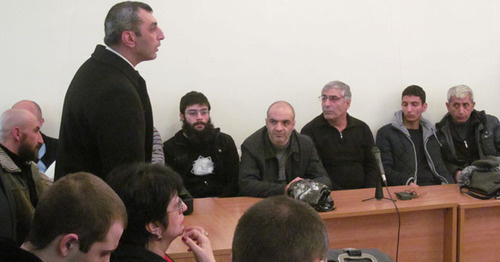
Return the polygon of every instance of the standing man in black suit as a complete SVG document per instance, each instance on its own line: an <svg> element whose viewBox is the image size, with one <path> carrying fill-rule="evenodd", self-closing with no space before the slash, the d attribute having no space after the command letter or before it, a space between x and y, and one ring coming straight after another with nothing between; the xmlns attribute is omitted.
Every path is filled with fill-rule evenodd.
<svg viewBox="0 0 500 262"><path fill-rule="evenodd" d="M104 178L110 170L117 166L126 163L151 161L153 140L153 116L145 81L134 68L140 62L155 59L162 39L164 35L157 22L149 5L139 2L122 2L113 6L108 13L105 22L105 46L98 45L91 57L80 68L76 73L67 91L63 107L56 166L55 179L74 172L83 171L89 172Z"/></svg>
<svg viewBox="0 0 500 262"><path fill-rule="evenodd" d="M50 137L41 132L40 132L44 142L42 146L39 151L38 155L39 159L37 163L40 171L45 173L47 169L54 161L56 157L58 139ZM30 100L21 100L13 105L11 109L23 109L28 111L32 113L36 117L39 124L40 128L43 126L44 120L42 113L41 107L35 102Z"/></svg>

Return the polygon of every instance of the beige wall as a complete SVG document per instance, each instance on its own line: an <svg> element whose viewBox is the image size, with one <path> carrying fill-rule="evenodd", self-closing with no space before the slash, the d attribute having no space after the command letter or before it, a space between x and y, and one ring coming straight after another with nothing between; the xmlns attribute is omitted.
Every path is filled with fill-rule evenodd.
<svg viewBox="0 0 500 262"><path fill-rule="evenodd" d="M350 113L368 123L374 132L391 119L394 111L399 109L400 95L403 88L411 84L421 85L427 92L429 107L424 116L436 123L446 111L444 104L448 87L465 83L476 91L477 109L485 109L488 113L500 116L500 1L446 0L413 1L395 0L350 0L158 0L149 2L166 36L155 61L144 62L137 67L147 82L154 112L155 125L166 140L179 129L178 106L180 97L188 91L197 90L205 93L212 104L212 118L216 126L233 136L238 147L248 135L263 125L267 106L275 100L287 100L296 108L297 130L320 112L320 105L317 98L323 85L330 80L341 80L352 86L353 98ZM26 98L38 101L43 108L46 122L43 129L50 135L57 137L64 94L75 72L84 60L88 58L97 43L102 43L104 17L115 1L91 0L46 0L42 1L20 0L1 3L3 12L0 21L4 28L1 39L0 85L3 91L0 97L0 110L5 110L18 100Z"/></svg>

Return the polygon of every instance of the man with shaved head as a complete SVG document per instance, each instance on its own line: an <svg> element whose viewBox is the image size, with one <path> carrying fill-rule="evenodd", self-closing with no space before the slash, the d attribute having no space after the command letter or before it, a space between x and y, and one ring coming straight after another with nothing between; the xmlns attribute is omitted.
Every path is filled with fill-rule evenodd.
<svg viewBox="0 0 500 262"><path fill-rule="evenodd" d="M41 132L40 132L43 139L43 143L41 149L40 147L37 163L40 171L45 173L48 167L54 162L56 155L58 139L50 137ZM36 102L29 100L21 100L13 105L11 109L23 109L28 111L32 113L36 117L39 124L40 128L44 125L44 119L42 115L42 111L40 107Z"/></svg>
<svg viewBox="0 0 500 262"><path fill-rule="evenodd" d="M31 113L25 110L19 109L11 109L2 113L0 117L0 219L0 238L8 238L19 244L23 242L30 228L32 217L40 195L47 186L48 182L39 172L37 165L33 161L38 160L38 152L43 142L40 130L40 126L35 116Z"/></svg>
<svg viewBox="0 0 500 262"><path fill-rule="evenodd" d="M282 101L278 101L270 105L267 111L266 125L257 131L245 140L241 147L242 153L239 174L240 193L244 195L258 197L266 197L276 195L285 194L291 183L304 179L311 179L324 184L330 187L331 183L320 161L312 140L306 136L300 134L295 131L295 113L293 108L288 102Z"/></svg>

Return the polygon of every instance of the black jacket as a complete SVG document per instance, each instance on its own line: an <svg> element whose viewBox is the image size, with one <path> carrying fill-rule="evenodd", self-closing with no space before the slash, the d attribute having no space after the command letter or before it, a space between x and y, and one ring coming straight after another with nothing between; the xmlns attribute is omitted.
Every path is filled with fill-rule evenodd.
<svg viewBox="0 0 500 262"><path fill-rule="evenodd" d="M238 192L238 182L239 156L234 142L230 135L220 132L220 128L216 128L213 133L210 142L200 145L192 143L184 135L182 130L177 133L163 144L163 148L165 157L165 163L174 169L183 179L184 185L193 197L225 197L236 196ZM206 161L204 167L213 168L212 172L207 170L206 175L202 175L192 168L201 167L199 158Z"/></svg>
<svg viewBox="0 0 500 262"><path fill-rule="evenodd" d="M104 46L98 45L91 57L80 68L76 73L66 93L61 120L55 177L57 179L67 174L82 171L89 172L103 178L115 167L127 163L151 161L153 140L153 121L151 105L144 80L134 68L123 59L105 48Z"/></svg>
<svg viewBox="0 0 500 262"><path fill-rule="evenodd" d="M242 195L258 197L265 197L284 194L286 185L278 182L279 165L275 152L268 135L266 127L263 127L246 139L241 146L242 153L240 165L239 180L240 178L240 192ZM288 157L286 167L286 183L288 183L297 177L313 180L324 184L331 188L331 183L318 157L318 155L310 138L293 131L290 139L291 155Z"/></svg>
<svg viewBox="0 0 500 262"><path fill-rule="evenodd" d="M376 143L381 152L381 156L385 172L387 176L387 181L389 185L407 185L411 182L418 184L417 170L419 170L417 159L416 148L412 141L409 131L403 124L402 111L397 111L394 116L393 122L384 126L378 130L377 134ZM428 121L422 118L421 123L423 135L425 155L430 171L433 173L427 175L431 177L433 176L441 183L445 184L454 183L453 179L450 175L442 159L440 150L441 147L436 136L434 126ZM423 172L427 169L420 167Z"/></svg>
<svg viewBox="0 0 500 262"><path fill-rule="evenodd" d="M154 253L140 246L121 243L120 242L117 248L111 255L110 261L115 262L165 262L166 260L162 257L161 257Z"/></svg>
<svg viewBox="0 0 500 262"><path fill-rule="evenodd" d="M470 125L472 125L474 129L475 142L479 153L479 159L489 155L496 156L500 156L500 124L498 118L494 116L486 114L484 111L480 111L474 110L471 114L469 120ZM458 171L472 164L456 156L457 155L450 128L450 121L452 121L451 115L447 113L440 122L435 125L438 131L438 137L442 145L442 155L450 173L453 175Z"/></svg>
<svg viewBox="0 0 500 262"><path fill-rule="evenodd" d="M304 126L301 133L311 137L317 149L321 160L332 182L334 190L374 187L379 177L375 159L371 151L374 144L373 136L367 124L347 114L347 127L341 132L329 124L322 113Z"/></svg>
<svg viewBox="0 0 500 262"><path fill-rule="evenodd" d="M42 161L46 168L48 168L56 159L57 147L58 143L58 139L50 137L42 133L41 133L44 143L46 150L45 154L43 156L40 160Z"/></svg>

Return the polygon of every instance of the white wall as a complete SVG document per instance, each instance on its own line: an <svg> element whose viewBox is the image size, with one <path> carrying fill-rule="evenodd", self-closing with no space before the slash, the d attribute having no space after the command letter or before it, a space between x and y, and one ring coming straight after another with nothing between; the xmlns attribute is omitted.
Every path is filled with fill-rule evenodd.
<svg viewBox="0 0 500 262"><path fill-rule="evenodd" d="M287 100L295 107L298 130L321 111L317 98L323 85L332 80L342 80L352 87L353 99L349 112L368 123L374 132L391 119L394 111L399 109L401 91L410 84L417 84L426 89L429 107L424 116L436 123L446 111L445 104L447 88L459 84L468 84L475 91L477 107L499 117L500 79L500 1L490 0L372 0L246 0L157 0L148 2L166 35L156 60L141 63L137 68L146 80L153 107L155 125L166 140L180 128L178 109L179 99L188 91L195 90L205 93L212 104L212 120L225 132L233 136L238 146L249 135L264 124L265 112L269 104L277 100ZM0 23L5 26L0 40L1 55L0 76L0 111L9 108L15 101L26 98L36 100L43 107L46 123L43 129L49 135L58 136L62 105L66 90L76 70L89 57L97 43L102 43L104 17L115 1L91 0L18 0L3 2Z"/></svg>

